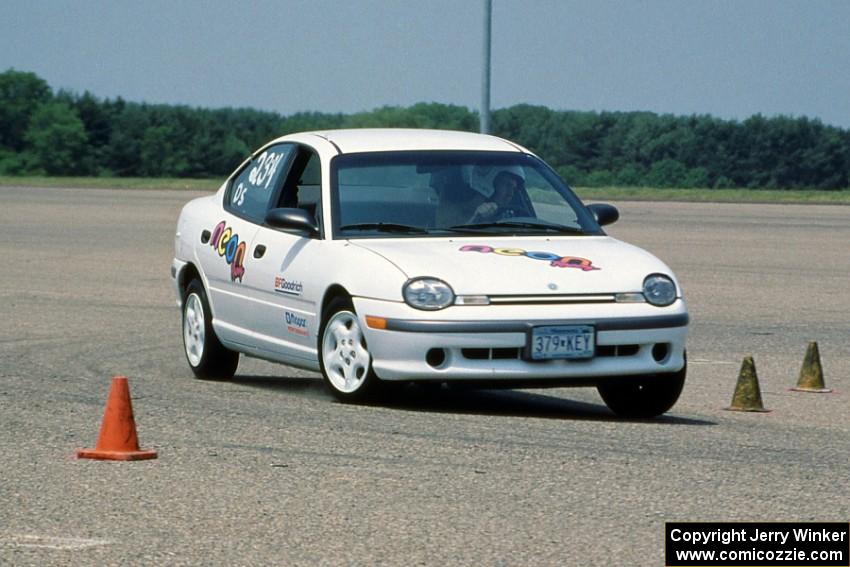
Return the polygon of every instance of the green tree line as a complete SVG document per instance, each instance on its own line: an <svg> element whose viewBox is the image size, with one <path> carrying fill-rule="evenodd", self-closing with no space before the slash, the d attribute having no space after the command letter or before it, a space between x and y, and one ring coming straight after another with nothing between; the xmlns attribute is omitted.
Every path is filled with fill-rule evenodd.
<svg viewBox="0 0 850 567"><path fill-rule="evenodd" d="M422 102L409 107L386 107L354 114L306 112L287 115L244 108L209 109L102 99L87 92L82 95L62 90L54 93L48 84L34 73L10 70L0 74L0 175L73 175L139 177L220 177L228 174L253 150L269 140L291 132L337 128L380 127L438 128L477 131L478 113L461 106ZM715 188L842 189L850 186L850 132L806 117L767 117L756 115L742 121L724 120L707 115L678 116L641 112L596 112L556 111L542 106L518 105L493 111L490 124L494 134L526 146L552 165L570 184L584 186L631 186Z"/></svg>

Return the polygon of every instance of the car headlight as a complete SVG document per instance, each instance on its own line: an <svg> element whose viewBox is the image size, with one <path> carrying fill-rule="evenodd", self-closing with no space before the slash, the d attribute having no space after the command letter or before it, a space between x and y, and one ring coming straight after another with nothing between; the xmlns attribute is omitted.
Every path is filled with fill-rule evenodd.
<svg viewBox="0 0 850 567"><path fill-rule="evenodd" d="M675 284L671 278L662 274L651 274L645 279L643 285L643 293L646 301L655 306L666 306L672 304L676 299L676 288Z"/></svg>
<svg viewBox="0 0 850 567"><path fill-rule="evenodd" d="M404 286L402 291L405 302L412 307L423 310L439 310L449 306L454 302L455 295L451 287L446 283L438 279L430 277L422 277L409 280Z"/></svg>

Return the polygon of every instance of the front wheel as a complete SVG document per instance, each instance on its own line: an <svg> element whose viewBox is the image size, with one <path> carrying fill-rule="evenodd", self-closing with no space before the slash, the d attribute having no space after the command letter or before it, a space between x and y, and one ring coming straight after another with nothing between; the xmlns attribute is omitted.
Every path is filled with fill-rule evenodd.
<svg viewBox="0 0 850 567"><path fill-rule="evenodd" d="M608 407L616 414L621 417L634 418L651 418L659 416L671 409L678 399L682 391L686 377L687 361L680 371L669 374L656 374L643 376L625 377L620 380L602 383L597 386L597 390Z"/></svg>
<svg viewBox="0 0 850 567"><path fill-rule="evenodd" d="M212 326L212 315L203 285L198 279L193 279L187 287L183 303L183 333L184 351L190 367L197 378L208 380L229 380L234 376L239 360L239 354L224 347L218 339Z"/></svg>
<svg viewBox="0 0 850 567"><path fill-rule="evenodd" d="M341 401L361 401L374 394L379 387L379 380L372 370L372 359L356 314L350 300L338 298L331 301L325 312L319 335L320 367L325 382L334 396Z"/></svg>

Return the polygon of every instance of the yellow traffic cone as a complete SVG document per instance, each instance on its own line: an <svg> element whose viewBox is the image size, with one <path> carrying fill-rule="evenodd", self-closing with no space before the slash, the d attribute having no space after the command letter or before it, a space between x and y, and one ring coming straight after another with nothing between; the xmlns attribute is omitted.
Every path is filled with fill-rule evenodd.
<svg viewBox="0 0 850 567"><path fill-rule="evenodd" d="M808 346L798 380L797 386L790 389L796 391L814 393L829 393L833 391L825 387L822 367L817 342L810 342Z"/></svg>
<svg viewBox="0 0 850 567"><path fill-rule="evenodd" d="M743 360L732 401L731 406L724 409L732 411L761 412L768 412L763 405L754 362L752 356L747 356Z"/></svg>

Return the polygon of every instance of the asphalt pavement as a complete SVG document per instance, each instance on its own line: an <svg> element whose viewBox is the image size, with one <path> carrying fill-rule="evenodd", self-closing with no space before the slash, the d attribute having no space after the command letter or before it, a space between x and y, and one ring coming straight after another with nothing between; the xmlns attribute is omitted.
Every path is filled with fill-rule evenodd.
<svg viewBox="0 0 850 567"><path fill-rule="evenodd" d="M335 403L316 374L245 358L233 382L203 382L193 379L182 353L180 321L169 274L175 223L182 204L200 193L164 191L2 188L0 197L0 565L33 566L66 565L474 565L478 566L663 565L665 521L850 521L850 292L850 206L620 202L621 220L607 229L611 235L649 249L674 269L684 287L692 316L688 378L682 398L669 414L652 422L615 419L593 389L424 392L411 387L368 406ZM116 373L128 376L140 443L159 452L156 460L128 463L76 460L75 449L95 444L110 381ZM744 356L754 357L766 413L726 412ZM829 394L792 393L809 341L818 341Z"/></svg>

